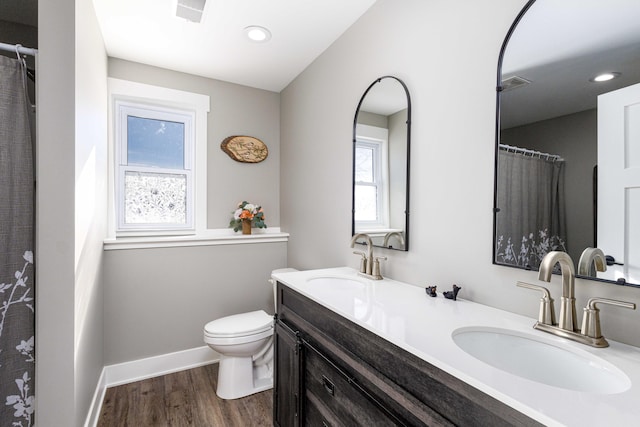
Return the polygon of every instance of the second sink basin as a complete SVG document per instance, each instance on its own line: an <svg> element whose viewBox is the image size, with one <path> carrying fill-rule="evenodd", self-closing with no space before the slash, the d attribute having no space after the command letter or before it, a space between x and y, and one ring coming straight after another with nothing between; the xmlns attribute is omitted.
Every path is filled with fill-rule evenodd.
<svg viewBox="0 0 640 427"><path fill-rule="evenodd" d="M630 388L631 382L623 372L610 363L585 351L569 350L535 336L505 329L478 327L466 327L455 330L452 334L453 341L463 350L472 356L500 370L534 381L552 386L576 391L603 394L611 394L620 393Z"/></svg>

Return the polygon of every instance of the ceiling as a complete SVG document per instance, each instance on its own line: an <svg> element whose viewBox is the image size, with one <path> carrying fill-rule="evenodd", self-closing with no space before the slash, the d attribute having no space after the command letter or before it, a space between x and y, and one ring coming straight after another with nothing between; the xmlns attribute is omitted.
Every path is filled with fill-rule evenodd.
<svg viewBox="0 0 640 427"><path fill-rule="evenodd" d="M174 16L177 0L93 0L108 55L141 63L278 92L284 88L374 4L375 0L207 0L202 21L199 25ZM504 93L503 103L512 102L518 105L517 116L503 108L501 120L504 127L533 122L595 107L595 99L598 94L640 81L640 4L638 0L538 0L518 26L508 45L503 64L503 77L517 75L532 81L530 85ZM37 0L0 0L0 19L37 27ZM251 42L244 37L243 29L251 24L269 28L274 36L269 42L262 44ZM622 71L622 77L606 84L595 85L587 81L596 71ZM551 102L542 95L561 91L573 95L557 97Z"/></svg>
<svg viewBox="0 0 640 427"><path fill-rule="evenodd" d="M402 85L395 78L387 78L378 80L376 84L372 86L360 106L360 110L384 116L388 116L396 113L408 107L408 102L407 95Z"/></svg>
<svg viewBox="0 0 640 427"><path fill-rule="evenodd" d="M277 92L281 91L374 4L376 0L207 0L201 23L189 22L175 16L176 0L93 0L107 52L109 56L192 74ZM244 27L256 25L268 28L272 34L271 40L265 43L250 42L244 35Z"/></svg>
<svg viewBox="0 0 640 427"><path fill-rule="evenodd" d="M506 78L516 75L531 81L529 85L503 92L501 103L501 127L507 128L595 108L599 94L640 82L640 0L537 0L518 25L509 42L504 57L502 76ZM604 83L591 83L589 79L605 71L621 72L620 78Z"/></svg>

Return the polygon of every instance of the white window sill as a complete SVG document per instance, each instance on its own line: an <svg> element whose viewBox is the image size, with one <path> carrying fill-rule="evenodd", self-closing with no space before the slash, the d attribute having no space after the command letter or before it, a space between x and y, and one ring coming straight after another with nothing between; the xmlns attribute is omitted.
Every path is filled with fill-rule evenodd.
<svg viewBox="0 0 640 427"><path fill-rule="evenodd" d="M356 228L356 233L362 233L370 235L370 237L377 236L383 236L389 233L394 232L398 232L402 233L404 231L403 229L381 228L372 228L368 229L362 228L363 229Z"/></svg>
<svg viewBox="0 0 640 427"><path fill-rule="evenodd" d="M108 238L103 241L103 250L116 250L175 247L206 246L211 246L235 244L250 244L284 242L288 241L289 233L281 232L279 227L271 227L266 229L260 229L254 228L251 235L244 235L239 232L235 232L231 229L211 229L201 234L182 236L161 236Z"/></svg>

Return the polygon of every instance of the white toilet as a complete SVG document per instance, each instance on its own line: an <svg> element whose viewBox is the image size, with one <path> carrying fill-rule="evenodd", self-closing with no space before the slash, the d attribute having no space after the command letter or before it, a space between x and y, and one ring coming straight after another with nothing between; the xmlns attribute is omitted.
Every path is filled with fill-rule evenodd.
<svg viewBox="0 0 640 427"><path fill-rule="evenodd" d="M235 399L273 388L273 316L261 310L224 317L207 323L204 327L204 342L220 355L217 389L216 394L223 399ZM296 269L288 269L273 270L272 274L281 272L296 271ZM274 286L276 282L269 280Z"/></svg>

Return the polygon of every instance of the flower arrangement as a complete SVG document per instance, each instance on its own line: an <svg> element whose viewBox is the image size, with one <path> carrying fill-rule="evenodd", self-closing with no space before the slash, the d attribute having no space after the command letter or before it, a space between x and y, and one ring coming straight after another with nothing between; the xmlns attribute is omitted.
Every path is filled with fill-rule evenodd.
<svg viewBox="0 0 640 427"><path fill-rule="evenodd" d="M250 223L252 227L263 228L267 228L265 221L264 223L265 217L262 207L245 201L239 203L237 208L233 213L233 218L228 226L236 232L243 228L243 222L246 221Z"/></svg>

